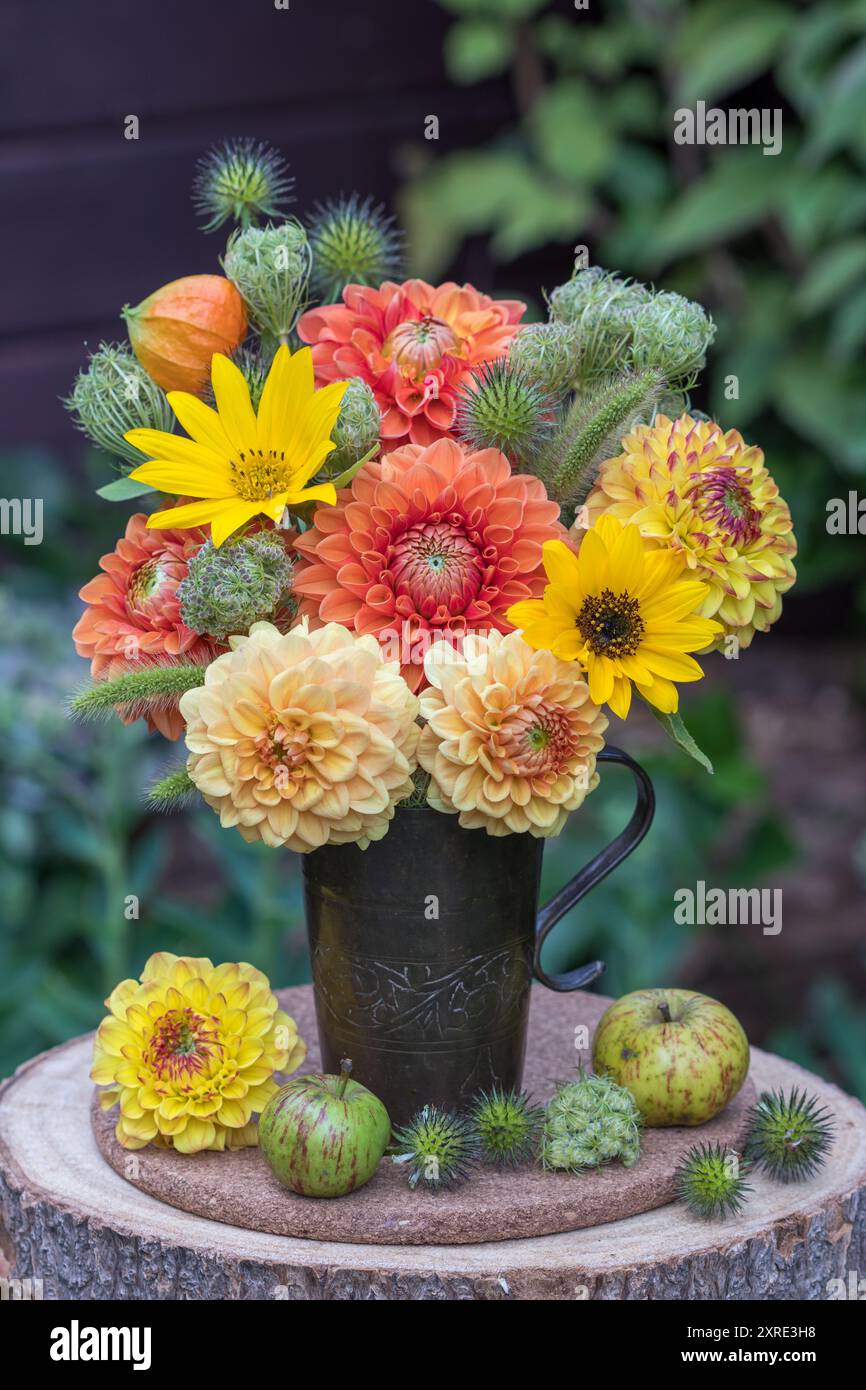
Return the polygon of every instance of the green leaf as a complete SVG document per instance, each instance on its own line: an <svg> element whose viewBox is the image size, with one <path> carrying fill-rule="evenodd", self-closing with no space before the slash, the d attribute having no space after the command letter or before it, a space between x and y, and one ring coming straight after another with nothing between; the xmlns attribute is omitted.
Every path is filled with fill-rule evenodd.
<svg viewBox="0 0 866 1390"><path fill-rule="evenodd" d="M153 493L153 488L148 484L135 481L126 477L121 477L97 489L96 495L110 501L121 501L131 499L149 493Z"/></svg>
<svg viewBox="0 0 866 1390"><path fill-rule="evenodd" d="M570 182L591 183L603 173L613 156L614 146L608 127L601 115L597 96L579 79L567 79L556 82L546 89L536 102L529 116L529 126L540 160L554 174Z"/></svg>
<svg viewBox="0 0 866 1390"><path fill-rule="evenodd" d="M678 49L679 82L676 97L683 105L693 105L699 98L708 102L744 86L762 72L772 61L790 31L792 17L783 8L766 5L737 16L730 15L728 4L717 9L718 20L711 33L694 38L687 31Z"/></svg>
<svg viewBox="0 0 866 1390"><path fill-rule="evenodd" d="M833 352L837 358L846 361L852 358L866 342L866 285L861 285L840 304L834 316L831 328L830 339Z"/></svg>
<svg viewBox="0 0 866 1390"><path fill-rule="evenodd" d="M828 371L826 352L819 345L796 352L780 363L776 371L775 389L777 410L788 425L813 443L821 451L835 457L837 462L859 473L866 472L866 394L863 390L862 369L853 365L849 368Z"/></svg>
<svg viewBox="0 0 866 1390"><path fill-rule="evenodd" d="M650 710L672 740L686 753L703 767L708 773L713 774L713 766L708 757L704 754L688 731L679 713L665 714L649 704Z"/></svg>
<svg viewBox="0 0 866 1390"><path fill-rule="evenodd" d="M866 39L847 52L824 87L810 135L804 150L804 156L815 163L833 151L860 143L866 118Z"/></svg>
<svg viewBox="0 0 866 1390"><path fill-rule="evenodd" d="M845 294L866 275L866 234L833 245L815 259L807 276L800 286L796 296L797 306L802 314L811 314L821 312Z"/></svg>
<svg viewBox="0 0 866 1390"><path fill-rule="evenodd" d="M545 242L572 240L578 236L592 205L583 191L566 188L545 177L521 155L507 148L493 148L485 150L461 152L441 158L406 190L400 201L400 211L409 235L413 267L420 276L434 280L447 268L465 236L484 232L493 233L492 250L497 259L506 260Z"/></svg>
<svg viewBox="0 0 866 1390"><path fill-rule="evenodd" d="M450 77L459 84L471 84L500 74L508 68L514 48L514 35L510 28L492 19L463 19L451 28L446 37L444 47L445 64Z"/></svg>
<svg viewBox="0 0 866 1390"><path fill-rule="evenodd" d="M361 458L346 469L332 481L335 488L339 490L348 486L363 466L373 458L379 452L380 446L379 441Z"/></svg>
<svg viewBox="0 0 866 1390"><path fill-rule="evenodd" d="M648 251L658 264L732 238L759 223L778 206L785 192L790 166L783 153L773 157L763 156L760 150L739 147L719 157L700 181L692 184L674 204L668 214L661 219Z"/></svg>

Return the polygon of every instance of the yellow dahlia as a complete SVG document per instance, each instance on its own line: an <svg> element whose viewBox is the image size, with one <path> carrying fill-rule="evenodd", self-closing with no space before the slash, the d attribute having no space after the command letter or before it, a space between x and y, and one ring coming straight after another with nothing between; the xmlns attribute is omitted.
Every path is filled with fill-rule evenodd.
<svg viewBox="0 0 866 1390"><path fill-rule="evenodd" d="M123 437L151 458L128 475L161 491L202 500L152 514L147 526L187 529L210 523L212 541L218 548L231 533L261 514L277 524L286 510L314 501L334 505L337 495L333 483L308 486L335 445L330 438L348 382L342 381L315 390L311 349L304 348L292 355L286 346L279 347L269 372L256 415L243 374L226 356L216 352L212 359L212 383L217 411L185 391L171 391L166 399L190 438L152 429L133 429Z"/></svg>
<svg viewBox="0 0 866 1390"><path fill-rule="evenodd" d="M362 847L384 836L398 802L410 794L418 734L418 702L399 673L399 662L387 662L375 636L359 637L335 622L309 633L305 621L286 634L267 622L254 623L248 636L230 637L231 650L208 665L204 685L184 694L179 707L187 725L188 772L224 826L236 826L245 840L307 852L329 843L358 843Z"/></svg>
<svg viewBox="0 0 866 1390"><path fill-rule="evenodd" d="M467 637L459 654L449 642L436 642L424 658L428 686L421 695L421 712L426 721L418 748L419 763L432 776L427 802L436 810L458 814L461 827L484 828L493 836L527 832L538 838L559 835L568 815L598 783L595 755L602 747L607 718L592 701L580 669L545 650L534 650L515 631L506 635L495 632Z"/></svg>
<svg viewBox="0 0 866 1390"><path fill-rule="evenodd" d="M677 682L696 681L704 675L700 665L688 653L707 647L721 630L719 623L698 615L707 598L707 585L684 576L684 559L678 552L656 549L642 539L639 529L603 515L593 529L584 533L577 556L563 541L548 541L543 548L543 562L548 581L543 599L518 602L506 614L532 648L548 649L566 661L578 661L587 673L591 700L598 705L606 704L623 719L629 711L633 683L640 694L661 712L672 713L678 709Z"/></svg>
<svg viewBox="0 0 866 1390"><path fill-rule="evenodd" d="M257 1127L253 1120L279 1088L273 1074L295 1071L307 1052L292 1018L281 1010L265 976L247 963L225 963L215 967L208 958L179 957L165 951L149 957L139 981L128 979L120 983L105 1002L110 1011L96 1032L91 1079L103 1088L99 1099L104 1110L119 1104L116 1138L126 1149L139 1149L150 1143L187 1153L248 1147L257 1144Z"/></svg>
<svg viewBox="0 0 866 1390"><path fill-rule="evenodd" d="M741 647L748 647L756 631L766 631L781 615L783 594L795 583L794 558L797 549L790 512L764 465L763 451L746 445L738 430L723 431L718 424L684 415L675 421L659 415L654 426L640 425L622 441L623 453L605 463L587 502L589 523L603 514L637 525L651 544L681 553L692 576L706 583L707 593L699 613L719 620L724 630L716 642L722 646L726 635L735 635Z"/></svg>

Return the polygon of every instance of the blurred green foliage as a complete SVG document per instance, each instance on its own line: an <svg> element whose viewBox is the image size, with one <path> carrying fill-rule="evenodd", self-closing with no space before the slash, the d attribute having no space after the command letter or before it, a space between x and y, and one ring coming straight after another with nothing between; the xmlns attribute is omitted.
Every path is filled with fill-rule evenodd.
<svg viewBox="0 0 866 1390"><path fill-rule="evenodd" d="M507 263L557 243L563 245L561 280L567 279L574 245L587 246L590 261L679 291L707 305L720 325L700 403L727 427L736 427L765 450L771 471L792 508L800 545L799 594L831 582L857 582L865 598L863 546L825 534L826 501L856 487L866 471L866 65L866 0L803 0L614 0L582 10L556 0L439 0L455 17L444 47L449 76L460 85L508 76L514 96L514 119L490 145L438 155L434 143L414 156L418 169L401 196L414 273L435 279L447 271L467 238L485 238L493 259ZM781 110L784 147L773 157L756 147L679 145L674 142L675 112L700 100L711 107ZM739 398L728 399L730 377L737 377Z"/></svg>

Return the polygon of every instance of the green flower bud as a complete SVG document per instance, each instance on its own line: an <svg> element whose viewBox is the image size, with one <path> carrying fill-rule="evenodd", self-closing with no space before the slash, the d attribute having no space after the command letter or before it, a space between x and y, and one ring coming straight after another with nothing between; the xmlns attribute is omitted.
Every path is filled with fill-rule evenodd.
<svg viewBox="0 0 866 1390"><path fill-rule="evenodd" d="M344 286L349 283L377 286L384 281L397 278L402 268L403 235L395 226L395 219L387 215L383 205L376 205L371 198L361 199L356 193L316 207L309 231L313 258L312 287L317 296L326 302L336 302L340 297Z"/></svg>
<svg viewBox="0 0 866 1390"><path fill-rule="evenodd" d="M331 437L337 447L325 460L326 476L334 477L346 470L364 456L379 441L381 426L381 413L372 390L362 378L350 378Z"/></svg>
<svg viewBox="0 0 866 1390"><path fill-rule="evenodd" d="M73 415L75 425L99 448L116 458L122 472L141 463L141 453L125 441L124 434L134 428L150 428L162 431L173 431L176 421L165 395L140 364L129 347L124 345L102 343L76 378L71 393L62 403Z"/></svg>
<svg viewBox="0 0 866 1390"><path fill-rule="evenodd" d="M252 326L260 333L270 334L279 339L285 339L293 329L306 300L310 266L310 249L305 230L297 221L291 220L280 224L236 230L229 239L222 263L226 275L244 299Z"/></svg>
<svg viewBox="0 0 866 1390"><path fill-rule="evenodd" d="M706 352L715 337L715 326L701 306L673 292L655 292L645 285L625 280L598 267L576 271L568 282L554 290L550 297L550 321L572 328L580 345L577 376L584 385L613 370L658 371L673 389L688 390L705 364Z"/></svg>
<svg viewBox="0 0 866 1390"><path fill-rule="evenodd" d="M232 635L246 634L255 621L275 620L291 612L292 562L279 531L263 531L252 535L232 538L217 550L209 540L188 562L188 573L178 587L182 619L187 626L200 635L209 635L221 641Z"/></svg>
<svg viewBox="0 0 866 1390"><path fill-rule="evenodd" d="M706 361L706 353L715 336L716 326L700 305L672 292L660 292L639 309L634 319L631 353L634 370L656 369L672 384L687 391L695 382Z"/></svg>
<svg viewBox="0 0 866 1390"><path fill-rule="evenodd" d="M606 1076L581 1074L577 1081L561 1085L549 1103L541 1138L541 1161L546 1168L577 1172L618 1158L626 1166L631 1166L639 1156L641 1116L632 1094Z"/></svg>
<svg viewBox="0 0 866 1390"><path fill-rule="evenodd" d="M564 323L554 322L547 324L530 324L521 329L511 343L508 358L510 366L544 391L556 395L567 389L578 377L580 366L580 336L573 327Z"/></svg>
<svg viewBox="0 0 866 1390"><path fill-rule="evenodd" d="M198 163L193 186L193 201L198 213L207 219L201 229L209 233L231 219L242 227L253 225L261 216L274 217L282 215L285 206L294 201L291 195L295 180L287 175L288 165L278 150L248 137L229 141L213 149Z"/></svg>

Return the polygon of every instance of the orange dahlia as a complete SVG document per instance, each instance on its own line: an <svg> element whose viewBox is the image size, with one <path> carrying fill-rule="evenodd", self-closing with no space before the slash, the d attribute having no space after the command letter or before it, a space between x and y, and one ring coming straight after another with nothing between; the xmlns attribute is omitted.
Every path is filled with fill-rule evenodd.
<svg viewBox="0 0 866 1390"><path fill-rule="evenodd" d="M781 615L783 596L796 580L793 558L797 551L790 511L765 466L763 451L746 443L738 430L723 431L718 424L684 415L674 421L659 415L653 426L639 425L622 442L622 454L605 462L586 504L590 526L602 515L639 526L642 536L653 546L671 550L685 561L687 576L707 585L706 599L696 612L724 626L714 645L721 647L731 635L745 649L758 631L766 631Z"/></svg>
<svg viewBox="0 0 866 1390"><path fill-rule="evenodd" d="M300 616L308 616L314 626L336 621L361 634L375 634L392 659L399 657L403 676L413 691L424 686L423 657L434 639L444 637L457 646L468 631L512 630L505 611L511 604L543 595L542 545L565 534L558 520L559 510L537 478L513 474L505 456L494 449L469 453L453 440L442 439L426 448L409 444L366 466L339 495L336 507L318 507L313 526L296 541L297 561L293 590Z"/></svg>
<svg viewBox="0 0 866 1390"><path fill-rule="evenodd" d="M148 531L146 513L133 514L114 551L100 558L101 573L82 588L79 596L88 606L72 632L78 654L91 659L91 674L95 679L116 677L130 670L136 662L160 665L181 659L191 663L207 663L224 648L195 633L182 622L177 590L188 571L188 562L208 538L208 529ZM171 739L178 739L185 727L177 707L152 710L147 716L148 727ZM138 716L120 713L125 723Z"/></svg>
<svg viewBox="0 0 866 1390"><path fill-rule="evenodd" d="M382 414L382 438L387 448L409 442L425 446L453 429L458 391L472 379L473 368L505 355L526 307L518 301L494 300L469 286L449 282L437 287L416 279L400 284L386 282L378 289L349 284L343 291L343 304L314 308L301 317L297 330L301 340L312 345L317 382L321 385L359 376L373 389Z"/></svg>

